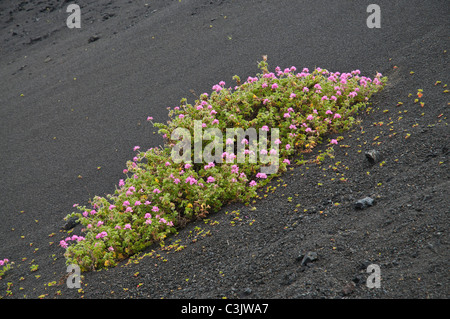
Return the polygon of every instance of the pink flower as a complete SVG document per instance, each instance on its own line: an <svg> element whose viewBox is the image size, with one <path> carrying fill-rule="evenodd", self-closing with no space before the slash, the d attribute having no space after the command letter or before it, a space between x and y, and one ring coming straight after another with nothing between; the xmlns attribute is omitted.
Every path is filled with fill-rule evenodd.
<svg viewBox="0 0 450 319"><path fill-rule="evenodd" d="M284 115L284 118L289 118L290 116L290 114L288 113L284 113L283 117Z"/></svg>
<svg viewBox="0 0 450 319"><path fill-rule="evenodd" d="M146 213L144 216L144 218L149 219L147 218L152 218L152 215L150 213Z"/></svg>
<svg viewBox="0 0 450 319"><path fill-rule="evenodd" d="M328 100L328 97L326 95L321 98L322 101L327 100Z"/></svg>
<svg viewBox="0 0 450 319"><path fill-rule="evenodd" d="M127 207L127 210L126 208L125 212L130 213L134 212L133 211L131 207Z"/></svg>
<svg viewBox="0 0 450 319"><path fill-rule="evenodd" d="M337 146L338 142L336 139L331 139L330 143L332 144L336 144Z"/></svg>
<svg viewBox="0 0 450 319"><path fill-rule="evenodd" d="M124 227L124 229L131 229L131 225L130 224L126 224Z"/></svg>
<svg viewBox="0 0 450 319"><path fill-rule="evenodd" d="M309 121L314 120L314 116L312 115L308 115L307 120L311 120Z"/></svg>
<svg viewBox="0 0 450 319"><path fill-rule="evenodd" d="M282 140L278 139L273 143L277 144L281 144L281 141Z"/></svg>
<svg viewBox="0 0 450 319"><path fill-rule="evenodd" d="M224 81L220 81L219 84L220 86L224 86L225 84L225 82Z"/></svg>
<svg viewBox="0 0 450 319"><path fill-rule="evenodd" d="M192 165L188 163L186 164L185 164L184 168L187 169L191 168L192 166Z"/></svg>
<svg viewBox="0 0 450 319"><path fill-rule="evenodd" d="M269 127L265 125L266 126L264 126L260 129L264 131L269 131Z"/></svg>
<svg viewBox="0 0 450 319"><path fill-rule="evenodd" d="M215 181L214 177L210 176L209 176L207 180L207 183L211 183L215 182Z"/></svg>
<svg viewBox="0 0 450 319"><path fill-rule="evenodd" d="M264 173L257 173L256 176L257 178L266 179L267 177L268 176Z"/></svg>
<svg viewBox="0 0 450 319"><path fill-rule="evenodd" d="M231 173L234 174L238 174L239 168L237 165L233 165L231 169Z"/></svg>
<svg viewBox="0 0 450 319"><path fill-rule="evenodd" d="M179 114L178 118L179 117L181 119L182 119L186 116L183 114Z"/></svg>
<svg viewBox="0 0 450 319"><path fill-rule="evenodd" d="M126 207L130 205L130 202L127 200L123 202L123 206Z"/></svg>
<svg viewBox="0 0 450 319"><path fill-rule="evenodd" d="M176 184L180 183L180 179L176 178L175 178L173 182Z"/></svg>
<svg viewBox="0 0 450 319"><path fill-rule="evenodd" d="M145 224L152 224L152 220L151 219L147 219L145 222Z"/></svg>
<svg viewBox="0 0 450 319"><path fill-rule="evenodd" d="M107 235L108 234L104 231L96 235L96 237L97 239L106 237Z"/></svg>
<svg viewBox="0 0 450 319"><path fill-rule="evenodd" d="M157 193L158 194L162 192L157 188L153 190L153 193Z"/></svg>
<svg viewBox="0 0 450 319"><path fill-rule="evenodd" d="M284 163L288 164L289 165L290 165L290 161L288 159L284 159L283 162Z"/></svg>
<svg viewBox="0 0 450 319"><path fill-rule="evenodd" d="M219 85L215 84L217 85L215 85L211 88L217 92L221 91L223 88Z"/></svg>
<svg viewBox="0 0 450 319"><path fill-rule="evenodd" d="M109 208L109 210L112 210L117 207L114 205L110 205Z"/></svg>
<svg viewBox="0 0 450 319"><path fill-rule="evenodd" d="M184 182L187 183L188 183L192 185L197 184L197 180L191 176L188 176Z"/></svg>
<svg viewBox="0 0 450 319"><path fill-rule="evenodd" d="M309 92L309 89L306 87L304 87L303 90L303 92Z"/></svg>
<svg viewBox="0 0 450 319"><path fill-rule="evenodd" d="M67 248L68 246L67 242L66 242L63 240L61 240L59 244L62 248ZM4 261L2 260L0 260L0 266L3 266L4 265Z"/></svg>
<svg viewBox="0 0 450 319"><path fill-rule="evenodd" d="M341 115L337 113L334 115L334 119L339 118L341 118Z"/></svg>
<svg viewBox="0 0 450 319"><path fill-rule="evenodd" d="M204 166L205 171L206 170L210 168L215 167L215 166L214 162L212 162L208 163L208 164Z"/></svg>
<svg viewBox="0 0 450 319"><path fill-rule="evenodd" d="M309 128L306 128L305 132L312 132L312 129L308 127Z"/></svg>
<svg viewBox="0 0 450 319"><path fill-rule="evenodd" d="M147 117L147 121L152 121L153 119L153 117L149 116Z"/></svg>
<svg viewBox="0 0 450 319"><path fill-rule="evenodd" d="M257 184L253 179L249 184L251 187L258 185Z"/></svg>
<svg viewBox="0 0 450 319"><path fill-rule="evenodd" d="M153 206L152 211L157 212L159 211L159 208L157 206Z"/></svg>
<svg viewBox="0 0 450 319"><path fill-rule="evenodd" d="M218 124L219 122L219 120L215 119L212 121L212 124Z"/></svg>
<svg viewBox="0 0 450 319"><path fill-rule="evenodd" d="M123 179L120 179L119 183L119 187L121 187L125 185L125 184Z"/></svg>
<svg viewBox="0 0 450 319"><path fill-rule="evenodd" d="M278 84L276 83L275 83L270 87L273 89L277 89L278 88Z"/></svg>
<svg viewBox="0 0 450 319"><path fill-rule="evenodd" d="M265 88L269 86L268 85L265 81L261 86L263 87L261 88Z"/></svg>
<svg viewBox="0 0 450 319"><path fill-rule="evenodd" d="M217 114L217 111L213 110L210 112L210 115L214 115Z"/></svg>
<svg viewBox="0 0 450 319"><path fill-rule="evenodd" d="M261 156L262 155L266 155L268 153L267 150L263 149L260 151Z"/></svg>
<svg viewBox="0 0 450 319"><path fill-rule="evenodd" d="M290 144L286 144L286 150L289 150L291 148Z"/></svg>
<svg viewBox="0 0 450 319"><path fill-rule="evenodd" d="M328 110L324 113L327 114L332 114L334 113L330 110Z"/></svg>
<svg viewBox="0 0 450 319"><path fill-rule="evenodd" d="M139 150L140 148L140 146L136 146L132 149L135 151Z"/></svg>
<svg viewBox="0 0 450 319"><path fill-rule="evenodd" d="M269 155L276 155L277 153L277 152L275 149L271 149L269 153L271 154Z"/></svg>
<svg viewBox="0 0 450 319"><path fill-rule="evenodd" d="M114 249L111 245L108 249L108 251L114 251Z"/></svg>
<svg viewBox="0 0 450 319"><path fill-rule="evenodd" d="M292 124L289 126L289 129L297 129L296 125Z"/></svg>
<svg viewBox="0 0 450 319"><path fill-rule="evenodd" d="M104 223L102 221L98 221L97 226L98 227L102 226Z"/></svg>
<svg viewBox="0 0 450 319"><path fill-rule="evenodd" d="M149 201L145 201L144 205L147 206L151 204L151 202Z"/></svg>
<svg viewBox="0 0 450 319"><path fill-rule="evenodd" d="M121 229L121 226L117 225L116 224L115 229Z"/></svg>
<svg viewBox="0 0 450 319"><path fill-rule="evenodd" d="M141 205L141 202L140 201L136 201L134 205L137 206Z"/></svg>
<svg viewBox="0 0 450 319"><path fill-rule="evenodd" d="M165 165L166 166L170 166L172 164L170 162L166 162Z"/></svg>

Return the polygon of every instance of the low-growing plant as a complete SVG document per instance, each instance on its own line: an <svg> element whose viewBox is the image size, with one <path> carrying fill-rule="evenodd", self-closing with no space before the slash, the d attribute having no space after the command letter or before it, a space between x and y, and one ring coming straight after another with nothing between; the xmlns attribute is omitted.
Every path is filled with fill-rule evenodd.
<svg viewBox="0 0 450 319"><path fill-rule="evenodd" d="M191 220L204 217L232 201L247 202L256 195L256 189L266 184L274 177L286 170L294 156L309 152L328 134L348 129L355 121L355 114L366 105L371 95L381 89L388 80L378 73L373 79L360 75L359 69L347 73L331 72L318 67L310 73L306 67L299 73L295 67L284 69L277 67L274 72L270 72L265 58L258 65L262 73L254 77L249 77L243 84L238 76L232 77L237 82L236 86L227 88L223 81L213 86L211 94L202 93L192 106L183 98L179 105L170 111L167 124L153 123L153 117L147 118L157 128L166 141L164 147L153 148L143 151L139 146L135 146L136 156L128 162L125 170L126 178L120 180L114 194L93 197L90 207L74 205L80 210L67 216L77 216L83 227L83 236L74 235L61 241L60 245L66 249L65 256L68 264L77 263L83 271L116 265L120 261L142 250L154 242L160 241ZM200 121L203 130L214 129L225 136L226 128L241 128L245 131L251 128L268 132L272 129L279 129L279 138L273 142L269 137L265 149L256 149L261 154L276 154L278 172L269 175L259 172L261 168L272 163L253 162L249 160L252 150L243 148L245 160L238 163L231 161L238 155L236 150L223 152L219 161L199 163L191 159L180 163L174 160L172 152L180 141L173 134L177 128L184 128L195 136L193 121ZM245 146L249 142L246 138L231 141L225 137L220 142L223 150L231 143L240 143ZM210 145L203 141L201 147L202 152ZM330 147L339 142L331 139Z"/></svg>
<svg viewBox="0 0 450 319"><path fill-rule="evenodd" d="M4 258L6 259L0 260L0 279L4 276L6 272L12 268L12 263L10 263L9 259L8 259Z"/></svg>

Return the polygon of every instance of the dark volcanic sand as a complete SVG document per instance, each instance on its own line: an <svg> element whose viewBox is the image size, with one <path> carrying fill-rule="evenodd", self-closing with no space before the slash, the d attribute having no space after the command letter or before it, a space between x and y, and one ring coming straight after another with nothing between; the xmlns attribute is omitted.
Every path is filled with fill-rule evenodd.
<svg viewBox="0 0 450 319"><path fill-rule="evenodd" d="M65 26L67 1L5 1L0 1L0 143L1 187L0 259L7 258L15 263L0 282L0 296L6 299L39 298L223 298L449 298L449 164L448 91L449 8L448 1L377 1L381 8L381 29L368 29L366 23L368 1L154 1L81 1L82 29L69 29ZM377 71L389 77L389 85L372 99L372 111L360 113L361 123L352 130L329 137L344 136L333 158L320 165L295 166L270 184L277 188L260 194L269 196L249 206L234 203L209 216L211 222L195 221L165 243L177 240L187 247L179 253L160 251L159 244L150 248L156 254L106 271L84 273L82 291L66 288L64 250L56 244L68 234L60 231L65 216L73 210L73 203L85 204L94 196L113 192L127 160L133 157L133 146L154 147L162 142L145 119L150 115L160 122L167 121L167 106L176 106L182 97L194 100L191 89L198 94L211 91L212 86L222 80L231 85L233 75L252 76L258 72L257 63L263 54L268 55L270 67L320 67L344 73L359 68L364 76L374 76ZM382 287L369 289L366 285L368 264L380 265ZM378 149L385 163L370 164L363 154L370 149ZM355 201L368 196L377 200L375 205L362 210L353 209ZM303 266L299 254L315 252L318 258ZM423 89L423 107L414 101L418 89ZM325 146L318 146L307 158L314 158ZM40 267L34 273L29 268L34 264ZM210 229L211 236L201 236Z"/></svg>

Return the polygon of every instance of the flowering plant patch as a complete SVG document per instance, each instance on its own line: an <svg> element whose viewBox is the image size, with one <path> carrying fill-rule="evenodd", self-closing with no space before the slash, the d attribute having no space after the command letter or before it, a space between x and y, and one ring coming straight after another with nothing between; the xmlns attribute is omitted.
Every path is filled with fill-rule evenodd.
<svg viewBox="0 0 450 319"><path fill-rule="evenodd" d="M319 67L311 72L305 67L300 73L294 66L283 70L277 67L274 72L269 72L267 62L265 58L258 64L262 73L254 77L249 77L243 84L238 76L232 77L238 84L233 87L226 87L223 81L213 86L210 94L202 93L192 106L183 98L179 105L169 112L169 120L166 124L153 123L165 139L165 146L161 148L151 148L144 151L138 146L133 147L137 155L128 162L124 172L128 176L119 181L115 193L102 197L96 196L92 201L92 207L78 206L79 212L72 213L67 217L77 216L83 227L83 236L74 235L61 241L60 245L66 249L65 255L67 262L78 264L83 271L115 265L121 260L138 252L153 243L162 240L192 219L201 218L219 209L226 203L237 200L247 202L256 195L256 189L268 183L273 177L286 170L294 155L309 151L324 139L325 134L347 129L355 122L354 115L366 105L371 95L383 88L388 79L377 73L373 79L360 75L359 69L348 73L330 72ZM264 142L257 145L247 134L253 130L264 134ZM226 131L231 128L239 128L244 134L227 135ZM277 170L273 175L263 171L270 165L276 165ZM184 133L194 136L193 141L177 134L180 128ZM195 152L191 156L190 149L197 150L211 160L205 160ZM194 138L200 130L203 139ZM178 156L180 149L183 153L182 162ZM337 140L331 139L330 145L337 144ZM253 160L258 157L265 160ZM153 122L150 116L147 120Z"/></svg>
<svg viewBox="0 0 450 319"><path fill-rule="evenodd" d="M0 279L7 271L11 269L11 264L8 259L4 258L6 259L0 260Z"/></svg>

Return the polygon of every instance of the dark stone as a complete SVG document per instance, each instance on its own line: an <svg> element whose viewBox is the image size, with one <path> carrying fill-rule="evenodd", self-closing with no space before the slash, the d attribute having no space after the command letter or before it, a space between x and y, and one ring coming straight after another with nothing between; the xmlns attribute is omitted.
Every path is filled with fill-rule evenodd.
<svg viewBox="0 0 450 319"><path fill-rule="evenodd" d="M357 274L352 280L353 283L358 286L359 285L365 284L366 280L366 277L365 276L361 274Z"/></svg>
<svg viewBox="0 0 450 319"><path fill-rule="evenodd" d="M317 253L315 252L311 252L311 251L306 253L301 262L301 266L305 266L309 263L313 262L313 261L317 260Z"/></svg>
<svg viewBox="0 0 450 319"><path fill-rule="evenodd" d="M355 209L363 209L367 207L373 206L375 202L375 200L369 197L367 197L362 199L361 199L357 201L354 205Z"/></svg>
<svg viewBox="0 0 450 319"><path fill-rule="evenodd" d="M93 35L95 36L91 36L88 40L88 43L91 43L96 41L100 39L100 37L96 35Z"/></svg>
<svg viewBox="0 0 450 319"><path fill-rule="evenodd" d="M372 164L374 164L380 161L381 157L379 152L375 150L370 150L365 152L365 155L368 161Z"/></svg>
<svg viewBox="0 0 450 319"><path fill-rule="evenodd" d="M78 217L72 217L67 220L65 225L62 228L65 230L69 230L77 226L80 222L78 221Z"/></svg>

